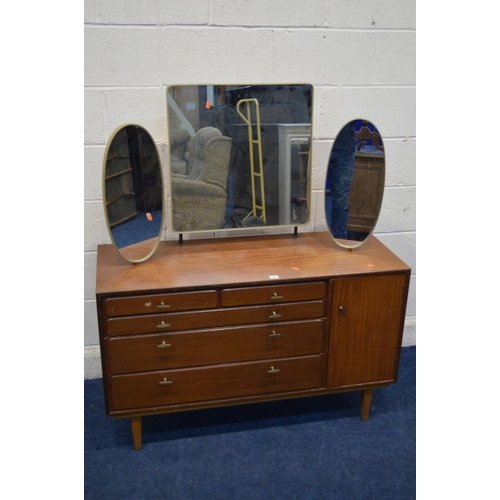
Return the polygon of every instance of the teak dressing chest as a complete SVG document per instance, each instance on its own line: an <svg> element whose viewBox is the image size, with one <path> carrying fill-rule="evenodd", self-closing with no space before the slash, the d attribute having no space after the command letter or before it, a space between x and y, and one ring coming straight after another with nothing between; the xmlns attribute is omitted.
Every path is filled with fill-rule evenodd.
<svg viewBox="0 0 500 500"><path fill-rule="evenodd" d="M106 408L108 416L131 418L135 450L141 449L141 417L146 415L349 391L362 391L361 420L367 420L374 389L396 382L411 269L374 237L370 236L362 247L350 251L336 246L329 233L301 233L295 237L288 234L187 241L183 244L174 241L161 242L154 256L146 263L133 265L125 261L112 245L98 245L96 293Z"/></svg>

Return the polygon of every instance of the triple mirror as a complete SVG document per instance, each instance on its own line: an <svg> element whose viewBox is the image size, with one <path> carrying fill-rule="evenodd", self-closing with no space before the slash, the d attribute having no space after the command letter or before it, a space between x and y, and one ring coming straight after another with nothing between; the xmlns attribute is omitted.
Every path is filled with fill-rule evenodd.
<svg viewBox="0 0 500 500"><path fill-rule="evenodd" d="M163 205L163 181L159 156L155 143L148 132L143 128L133 123L118 128L109 139L104 156L103 175L102 181L104 209L108 229L113 243L123 257L130 262L137 263L147 260L154 252L159 243L163 225L164 214Z"/></svg>
<svg viewBox="0 0 500 500"><path fill-rule="evenodd" d="M169 137L172 214L173 230L178 233L270 226L299 226L308 223L310 214L310 161L313 88L307 84L263 85L244 84L236 85L180 85L167 87L167 110Z"/></svg>
<svg viewBox="0 0 500 500"><path fill-rule="evenodd" d="M169 137L172 229L178 233L263 227L300 226L309 223L310 211L311 132L313 97L313 86L305 84L284 85L205 85L171 86L167 88L167 112ZM129 124L120 127L112 134L105 151L103 169L103 196L106 220L113 243L124 258L133 263L143 262L152 256L159 243L165 220L163 201L164 185L158 151L150 134L139 125ZM325 187L325 212L328 228L337 244L346 248L357 248L372 233L380 212L385 181L385 148L378 129L368 120L358 119L347 123L337 135L330 154Z"/></svg>

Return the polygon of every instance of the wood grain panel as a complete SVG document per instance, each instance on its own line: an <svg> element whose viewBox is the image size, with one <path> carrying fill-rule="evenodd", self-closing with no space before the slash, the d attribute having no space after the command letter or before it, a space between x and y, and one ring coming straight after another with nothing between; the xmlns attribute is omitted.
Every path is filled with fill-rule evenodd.
<svg viewBox="0 0 500 500"><path fill-rule="evenodd" d="M161 312L168 312L205 309L217 307L218 303L218 296L217 291L213 290L203 291L179 293L169 293L129 297L111 298L105 300L105 311L108 316L119 316L139 314L157 314Z"/></svg>
<svg viewBox="0 0 500 500"><path fill-rule="evenodd" d="M316 233L304 233L295 238L290 235L269 235L248 237L189 240L180 245L176 241L161 242L152 258L141 265L132 265L123 259L112 245L99 245L97 251L97 271L96 294L142 291L153 291L169 289L173 291L189 288L204 288L222 286L239 286L283 282L314 281L323 280L327 277L373 273L383 273L409 269L402 261L371 235L360 248L348 251L337 246L328 232Z"/></svg>
<svg viewBox="0 0 500 500"><path fill-rule="evenodd" d="M322 355L305 357L270 360L263 362L230 364L191 369L162 371L131 375L118 375L111 378L112 395L114 410L122 410L132 408L149 408L163 405L241 397L315 388L319 387L321 378ZM173 382L165 386L160 382ZM271 369L280 371L268 373Z"/></svg>
<svg viewBox="0 0 500 500"><path fill-rule="evenodd" d="M181 330L239 325L284 321L319 318L324 315L324 301L311 301L298 303L270 305L241 308L232 308L157 315L137 316L107 319L107 334L112 335L127 335L132 334L174 331Z"/></svg>
<svg viewBox="0 0 500 500"><path fill-rule="evenodd" d="M110 370L114 374L198 366L228 362L246 361L313 354L319 354L323 350L324 320L319 320L260 325L254 326L194 331L179 333L125 337L117 337L107 340L106 345Z"/></svg>
<svg viewBox="0 0 500 500"><path fill-rule="evenodd" d="M327 386L339 387L367 383L396 381L402 330L406 304L408 275L404 273L379 276L371 276L335 279L333 288L332 320L327 379Z"/></svg>
<svg viewBox="0 0 500 500"><path fill-rule="evenodd" d="M316 282L312 283L305 283L290 285L281 285L277 284L273 286L254 287L227 289L221 291L221 302L222 306L235 306L274 303L282 303L305 300L322 299L325 295L325 291L326 287L324 282Z"/></svg>

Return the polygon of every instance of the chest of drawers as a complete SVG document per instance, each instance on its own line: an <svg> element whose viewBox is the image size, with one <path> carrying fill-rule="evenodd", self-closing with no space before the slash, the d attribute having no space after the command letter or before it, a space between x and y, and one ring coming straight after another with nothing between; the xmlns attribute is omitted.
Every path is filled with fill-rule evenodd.
<svg viewBox="0 0 500 500"><path fill-rule="evenodd" d="M308 233L297 237L287 235L224 239L213 242L194 240L181 245L176 242L162 242L151 261L138 265L131 265L122 259L111 245L98 246L96 293L106 408L108 416L131 418L135 449L141 449L141 417L153 414L353 390L363 391L361 418L367 420L373 390L396 381L410 271L408 267L372 236L360 250L346 251L336 247L328 233Z"/></svg>

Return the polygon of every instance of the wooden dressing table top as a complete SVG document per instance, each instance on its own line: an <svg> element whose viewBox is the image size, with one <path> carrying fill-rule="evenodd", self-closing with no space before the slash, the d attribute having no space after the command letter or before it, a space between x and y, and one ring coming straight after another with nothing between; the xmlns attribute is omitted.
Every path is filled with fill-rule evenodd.
<svg viewBox="0 0 500 500"><path fill-rule="evenodd" d="M97 249L97 272L96 293L126 293L164 288L184 288L206 286L222 286L236 283L245 284L320 279L330 275L338 277L370 273L385 273L410 269L407 265L385 247L382 243L371 235L359 249L349 250L338 247L328 232L303 233L295 237L289 234L194 240L188 240L181 244L177 241L164 241L160 243L153 257L145 263L132 264L124 260L112 245L99 245Z"/></svg>

